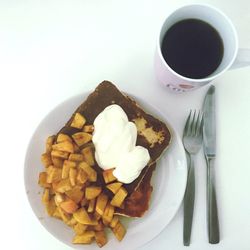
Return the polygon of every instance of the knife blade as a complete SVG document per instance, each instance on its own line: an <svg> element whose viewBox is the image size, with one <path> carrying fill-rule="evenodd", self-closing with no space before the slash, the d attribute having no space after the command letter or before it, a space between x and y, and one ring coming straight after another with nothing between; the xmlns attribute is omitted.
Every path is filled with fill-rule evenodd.
<svg viewBox="0 0 250 250"><path fill-rule="evenodd" d="M208 233L209 243L214 244L219 243L220 239L219 226L216 197L215 186L215 181L214 168L216 153L216 124L215 87L212 85L208 90L204 100L203 109L204 122L203 131L203 147L207 165L207 217Z"/></svg>
<svg viewBox="0 0 250 250"><path fill-rule="evenodd" d="M215 87L212 85L209 89L205 97L203 108L204 122L203 132L204 148L205 155L208 156L215 157L216 155L216 129L215 108Z"/></svg>

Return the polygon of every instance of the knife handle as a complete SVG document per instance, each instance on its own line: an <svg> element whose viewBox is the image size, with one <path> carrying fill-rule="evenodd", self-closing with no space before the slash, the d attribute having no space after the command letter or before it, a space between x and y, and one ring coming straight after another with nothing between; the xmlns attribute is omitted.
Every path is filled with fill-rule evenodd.
<svg viewBox="0 0 250 250"><path fill-rule="evenodd" d="M211 159L207 159L207 215L208 231L209 243L214 244L218 244L220 240L219 225L216 196L214 181L214 158L209 158Z"/></svg>
<svg viewBox="0 0 250 250"><path fill-rule="evenodd" d="M190 241L192 228L193 214L194 208L195 188L195 180L194 165L192 157L193 156L189 154L189 162L188 175L186 189L184 199L184 217L183 236L183 242L184 246L188 246L190 245Z"/></svg>

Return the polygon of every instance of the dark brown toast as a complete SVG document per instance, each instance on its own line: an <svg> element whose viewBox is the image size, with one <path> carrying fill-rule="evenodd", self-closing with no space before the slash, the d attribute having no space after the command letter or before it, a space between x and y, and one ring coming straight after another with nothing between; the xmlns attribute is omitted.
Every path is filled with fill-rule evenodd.
<svg viewBox="0 0 250 250"><path fill-rule="evenodd" d="M108 105L115 104L121 106L127 115L129 120L134 122L136 125L138 133L136 145L140 145L148 149L151 158L149 163L143 170L140 175L136 180L129 184L124 185L129 194L125 201L124 209L117 209L115 213L131 217L141 217L148 208L149 201L152 189L150 182L153 170L155 169L156 161L167 147L169 145L171 137L169 130L164 123L151 115L143 111L133 99L123 94L111 83L107 81L105 81L98 85L94 92L90 94L86 100L80 105L66 124L59 132L71 135L81 130L70 127L71 122L76 112L81 113L86 119L88 124L92 124L99 113L103 111ZM101 170L96 163L95 169L100 173L98 180L99 184L105 187L104 180L102 179ZM111 197L113 195L106 189L106 193Z"/></svg>

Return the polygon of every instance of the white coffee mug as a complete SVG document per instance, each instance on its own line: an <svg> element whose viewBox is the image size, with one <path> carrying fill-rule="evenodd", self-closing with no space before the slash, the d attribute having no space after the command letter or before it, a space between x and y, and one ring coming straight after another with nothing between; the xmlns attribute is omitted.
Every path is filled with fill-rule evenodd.
<svg viewBox="0 0 250 250"><path fill-rule="evenodd" d="M155 57L155 70L158 80L167 87L176 92L184 92L197 89L209 83L229 69L233 69L250 65L250 49L238 49L238 38L236 30L230 19L222 12L214 7L203 4L193 4L191 5L187 5L177 9L166 18L161 28L158 39ZM161 47L164 36L170 27L180 21L187 19L198 19L206 22L216 29L222 38L224 48L224 52L222 60L219 66L212 74L207 77L199 79L194 79L183 76L174 71L168 64L163 57Z"/></svg>

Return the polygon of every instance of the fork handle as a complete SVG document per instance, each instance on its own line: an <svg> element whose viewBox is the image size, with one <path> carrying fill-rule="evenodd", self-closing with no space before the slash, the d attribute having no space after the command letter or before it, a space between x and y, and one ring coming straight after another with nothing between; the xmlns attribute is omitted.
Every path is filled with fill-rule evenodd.
<svg viewBox="0 0 250 250"><path fill-rule="evenodd" d="M214 181L214 158L207 158L207 209L207 215L208 231L209 243L214 244L218 244L220 240L219 225L216 196Z"/></svg>
<svg viewBox="0 0 250 250"><path fill-rule="evenodd" d="M186 247L190 245L190 241L192 228L193 214L194 208L195 188L195 179L194 166L193 159L192 155L189 154L190 161L189 162L188 175L186 189L184 199L184 218L183 237L183 243Z"/></svg>

